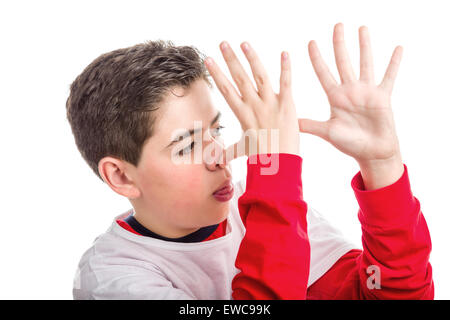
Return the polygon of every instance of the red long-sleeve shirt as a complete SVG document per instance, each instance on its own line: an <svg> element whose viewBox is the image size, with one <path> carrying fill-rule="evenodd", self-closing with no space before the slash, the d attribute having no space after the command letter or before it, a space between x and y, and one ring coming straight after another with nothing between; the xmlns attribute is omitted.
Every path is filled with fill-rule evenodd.
<svg viewBox="0 0 450 320"><path fill-rule="evenodd" d="M279 172L274 175L260 175L261 168L271 166L262 164L257 156L247 159L247 189L238 202L240 214L246 229L236 260L236 267L241 270L232 281L233 299L434 299L434 287L429 257L431 250L431 242L428 229L417 199L412 194L406 164L403 175L392 185L369 191L365 190L360 172L353 177L351 184L360 208L358 214L362 229L362 238L363 250L352 250L343 256L318 280L307 289L310 251L306 221L307 205L303 198L301 174L302 158L296 155L279 154Z"/></svg>
<svg viewBox="0 0 450 320"><path fill-rule="evenodd" d="M238 202L241 218L246 228L246 233L241 243L236 261L236 267L241 270L232 281L233 299L240 299L433 299L434 289L431 266L428 261L431 248L431 243L426 223L420 209L420 202L412 195L406 166L403 175L392 185L375 190L365 191L360 172L353 177L351 184L360 207L358 215L362 228L363 250L351 250L340 258L324 275L307 288L310 251L306 223L307 205L303 198L301 175L302 158L294 155L279 154L279 171L274 175L261 175L261 168L270 165L262 165L257 158L248 159L247 183L246 192L240 197ZM203 241L211 240L225 235L227 221L225 219L214 232ZM122 227L139 235L123 220L117 220Z"/></svg>

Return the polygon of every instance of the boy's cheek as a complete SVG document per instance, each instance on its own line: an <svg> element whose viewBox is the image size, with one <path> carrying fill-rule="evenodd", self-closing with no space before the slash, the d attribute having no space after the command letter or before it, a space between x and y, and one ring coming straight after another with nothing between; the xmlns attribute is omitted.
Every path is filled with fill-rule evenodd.
<svg viewBox="0 0 450 320"><path fill-rule="evenodd" d="M203 198L199 197L199 195L194 193L185 193L173 194L171 199L167 199L167 205L170 209L171 214L171 218L174 223L189 225L194 222L197 222L202 219L203 213L202 213L205 209L205 202Z"/></svg>
<svg viewBox="0 0 450 320"><path fill-rule="evenodd" d="M203 182L204 172L204 168L197 165L182 165L171 167L167 172L167 180L174 189L184 192L194 193L203 189L204 180Z"/></svg>

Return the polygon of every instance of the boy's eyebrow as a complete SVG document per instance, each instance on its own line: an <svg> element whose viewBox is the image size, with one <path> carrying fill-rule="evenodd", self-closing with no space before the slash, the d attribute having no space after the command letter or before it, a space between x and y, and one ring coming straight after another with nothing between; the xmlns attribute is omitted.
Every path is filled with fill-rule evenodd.
<svg viewBox="0 0 450 320"><path fill-rule="evenodd" d="M166 146L166 148L170 147L172 145L177 142L181 141L185 138L192 135L196 132L200 131L201 129L191 129L183 133L178 135L174 140L170 142L170 144ZM210 123L210 126L214 125L219 119L221 117L221 113L219 110L217 114Z"/></svg>

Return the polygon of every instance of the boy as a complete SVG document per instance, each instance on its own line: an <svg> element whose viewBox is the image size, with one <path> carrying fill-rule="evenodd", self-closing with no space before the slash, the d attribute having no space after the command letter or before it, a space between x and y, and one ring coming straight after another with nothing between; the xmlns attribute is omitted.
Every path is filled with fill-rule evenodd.
<svg viewBox="0 0 450 320"><path fill-rule="evenodd" d="M253 86L230 47L222 43L222 53L240 93L236 91L210 58L205 60L209 73L240 122L245 133L240 143L225 151L220 141L219 115L212 105L208 90L208 80L202 60L195 49L157 42L117 50L101 56L88 66L72 85L67 104L68 117L80 152L96 174L116 192L130 199L133 209L115 218L109 230L99 237L81 259L73 290L74 299L307 299L433 298L433 285L429 257L431 242L418 200L411 195L406 168L401 162L390 116L389 97L397 61L395 52L380 90L373 85L366 30L360 29L362 67L360 80L356 81L350 69L342 39L342 25L337 24L334 39L336 59L343 84L339 87L327 71L314 44L310 44L311 60L332 106L332 117L326 124L296 117L291 92L289 59L283 54L279 95L274 94L263 68L254 51L244 43L242 48L251 65L258 91ZM358 161L362 170L351 180L360 208L359 215L363 231L363 250L358 250L303 200L298 139L299 126L301 131L318 135ZM241 154L236 152L247 138L257 146L256 150L247 148L244 153L248 156L246 181L232 185L228 161ZM199 147L214 147L213 161L194 162ZM253 133L270 128L279 139L276 144L269 144ZM278 161L278 169L272 174L261 174L267 166L262 160L265 154ZM189 139L197 130L190 130L194 121L201 121L202 141Z"/></svg>

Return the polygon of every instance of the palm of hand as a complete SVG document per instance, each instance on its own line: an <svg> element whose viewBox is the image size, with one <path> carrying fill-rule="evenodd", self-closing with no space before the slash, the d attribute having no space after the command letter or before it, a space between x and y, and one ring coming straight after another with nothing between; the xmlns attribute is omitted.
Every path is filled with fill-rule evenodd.
<svg viewBox="0 0 450 320"><path fill-rule="evenodd" d="M359 82L354 82L341 85L328 93L328 99L330 103L330 118L328 121L328 127L327 140L338 149L344 153L360 160L373 159L383 159L392 156L396 151L398 147L398 141L394 127L393 113L390 104L390 97L383 89L373 85Z"/></svg>
<svg viewBox="0 0 450 320"><path fill-rule="evenodd" d="M329 142L339 150L359 161L388 159L399 152L399 145L396 133L390 99L402 52L401 47L395 49L382 82L378 85L374 84L373 65L367 28L360 28L360 47L361 51L360 72L360 78L356 79L348 57L343 38L343 27L341 23L335 26L333 38L336 62L342 84L337 83L322 58L315 42L311 41L309 45L309 51L312 64L321 84L327 95L330 105L330 119L324 122L307 119L298 119L300 131L318 136Z"/></svg>

